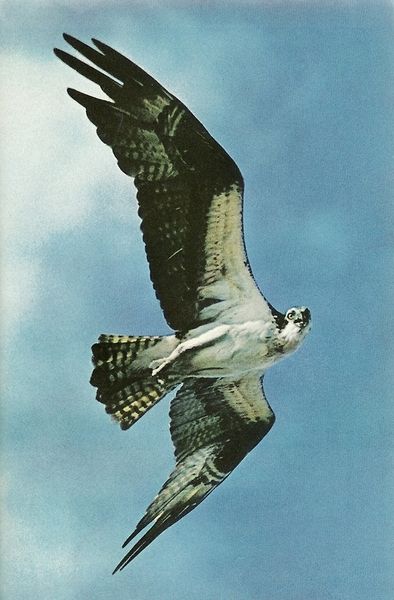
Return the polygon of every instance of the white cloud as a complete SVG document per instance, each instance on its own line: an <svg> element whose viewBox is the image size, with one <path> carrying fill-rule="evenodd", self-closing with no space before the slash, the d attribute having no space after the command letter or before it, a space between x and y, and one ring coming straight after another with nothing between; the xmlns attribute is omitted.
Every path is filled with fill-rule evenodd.
<svg viewBox="0 0 394 600"><path fill-rule="evenodd" d="M23 561L25 556L28 555L29 559L26 563L25 572L25 576L37 578L41 575L45 579L48 575L48 570L52 571L52 578L56 575L61 579L65 574L73 571L75 567L75 559L70 549L65 548L60 546L43 548L42 539L39 532L32 527L9 512L4 509L2 516L3 529L5 536L3 539L4 549L2 556L12 563L17 564Z"/></svg>
<svg viewBox="0 0 394 600"><path fill-rule="evenodd" d="M3 574L1 581L1 588L5 598L24 598L33 589L44 598L55 597L72 597L61 593L65 582L73 582L75 576L76 564L75 550L70 542L60 539L46 540L41 529L33 525L29 520L29 514L25 519L4 508L1 517L3 533L1 547L2 564ZM6 574L12 574L17 570L18 578L8 578Z"/></svg>
<svg viewBox="0 0 394 600"><path fill-rule="evenodd" d="M7 260L6 257L2 259L4 265L1 270L2 275L1 298L1 303L2 309L1 313L2 331L4 326L7 334L13 332L19 319L30 312L34 307L38 289L38 284L40 280L41 268L38 260L17 259Z"/></svg>
<svg viewBox="0 0 394 600"><path fill-rule="evenodd" d="M3 280L2 305L6 313L7 327L11 328L33 307L37 291L40 272L40 251L43 245L50 237L84 225L94 212L103 208L98 203L93 192L100 186L100 178L119 177L110 150L95 141L93 127L84 117L82 109L72 102L65 92L66 84L77 85L77 75L69 71L62 77L62 65L54 58L52 62L42 61L23 55L3 55L1 63L1 80L6 83L1 90L2 168L1 188L2 192L1 225L2 261L1 276ZM81 88L90 92L91 86L87 81ZM113 204L107 210L114 211Z"/></svg>
<svg viewBox="0 0 394 600"><path fill-rule="evenodd" d="M66 95L62 81L60 63L42 62L20 55L2 57L2 80L8 83L3 87L1 100L3 152L3 168L2 187L5 200L3 211L4 233L6 240L22 230L26 241L38 243L54 232L64 230L83 221L92 209L91 186L92 175L89 166L94 165L99 173L100 166L105 166L106 157L99 144L93 144L89 124L84 128L76 107ZM67 81L74 79L72 74Z"/></svg>

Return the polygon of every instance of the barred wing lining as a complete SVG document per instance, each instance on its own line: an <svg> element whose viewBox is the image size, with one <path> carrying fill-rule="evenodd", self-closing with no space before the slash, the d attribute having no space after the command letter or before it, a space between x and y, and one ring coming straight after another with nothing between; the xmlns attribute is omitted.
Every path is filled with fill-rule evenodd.
<svg viewBox="0 0 394 600"><path fill-rule="evenodd" d="M274 422L274 415L265 398L260 379L256 376L243 378L237 381L221 379L195 379L186 381L177 393L171 404L171 433L175 448L176 467L150 506L132 534L124 543L123 548L150 523L155 523L131 549L117 566L114 572L122 569L156 538L162 532L192 510L227 477L253 447L268 433Z"/></svg>
<svg viewBox="0 0 394 600"><path fill-rule="evenodd" d="M97 67L108 73L111 77L63 51L54 50L58 57L75 70L100 86L112 101L101 100L69 89L71 97L85 107L89 119L96 125L98 135L103 142L111 146L121 169L135 180L142 229L153 285L168 323L175 330L185 331L203 321L221 318L228 321L236 320L253 311L257 318L272 318L271 309L259 292L250 273L243 242L242 227L243 178L236 164L185 106L137 65L103 43L93 40L96 50L70 36L65 35L66 41Z"/></svg>

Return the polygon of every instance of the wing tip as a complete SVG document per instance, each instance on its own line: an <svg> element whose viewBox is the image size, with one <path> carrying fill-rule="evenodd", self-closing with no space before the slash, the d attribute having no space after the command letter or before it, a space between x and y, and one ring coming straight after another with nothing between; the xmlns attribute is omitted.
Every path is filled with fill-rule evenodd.
<svg viewBox="0 0 394 600"><path fill-rule="evenodd" d="M140 538L118 564L112 573L113 575L117 572L122 570L131 562L165 530L173 523L165 523L169 519L165 519L164 522L158 524L156 523ZM136 535L142 531L146 525L135 528L134 532L129 537L122 546L123 547L133 539Z"/></svg>
<svg viewBox="0 0 394 600"><path fill-rule="evenodd" d="M125 548L130 542L133 539L140 533L145 526L137 526L135 529L122 544L122 548Z"/></svg>
<svg viewBox="0 0 394 600"><path fill-rule="evenodd" d="M68 43L72 45L72 42L75 41L79 41L76 38L65 32L63 32L62 36L64 40Z"/></svg>
<svg viewBox="0 0 394 600"><path fill-rule="evenodd" d="M121 567L121 563L119 563L112 572L112 575L114 575L118 572L122 570L123 567Z"/></svg>
<svg viewBox="0 0 394 600"><path fill-rule="evenodd" d="M125 556L125 558L121 560L112 572L112 575L114 575L118 572L121 572L132 560L132 558L126 558Z"/></svg>
<svg viewBox="0 0 394 600"><path fill-rule="evenodd" d="M117 565L112 572L112 575L114 575L118 572L121 572L142 550L141 548L140 550L136 552L134 551L135 547L130 550L130 552L125 555Z"/></svg>
<svg viewBox="0 0 394 600"><path fill-rule="evenodd" d="M55 47L53 50L53 51L57 58L58 58L64 62L67 63L68 57L72 56L68 54L68 53L61 49Z"/></svg>
<svg viewBox="0 0 394 600"><path fill-rule="evenodd" d="M73 88L67 88L66 90L69 96L75 101L81 105L86 109L90 108L92 105L96 106L101 105L99 106L111 104L111 103L78 91Z"/></svg>
<svg viewBox="0 0 394 600"><path fill-rule="evenodd" d="M84 100L86 96L86 95L72 88L67 88L67 92L70 97L77 102L83 106L85 106Z"/></svg>
<svg viewBox="0 0 394 600"><path fill-rule="evenodd" d="M92 43L104 54L109 51L112 50L110 47L96 38L91 38Z"/></svg>
<svg viewBox="0 0 394 600"><path fill-rule="evenodd" d="M141 538L129 551L121 560L117 565L111 574L113 575L121 571L147 546L150 542L146 544L144 542L144 538ZM122 546L124 549L125 544L133 538L138 532L134 532Z"/></svg>

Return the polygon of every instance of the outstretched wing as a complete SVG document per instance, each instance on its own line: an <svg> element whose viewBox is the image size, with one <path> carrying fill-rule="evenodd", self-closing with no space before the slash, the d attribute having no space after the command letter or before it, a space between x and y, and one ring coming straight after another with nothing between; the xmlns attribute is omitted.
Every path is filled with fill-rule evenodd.
<svg viewBox="0 0 394 600"><path fill-rule="evenodd" d="M55 49L56 55L68 65L98 85L112 101L106 101L69 89L70 96L86 108L87 116L97 127L97 133L102 141L111 146L121 169L135 179L141 224L152 281L167 322L175 330L185 331L204 321L218 319L229 322L249 317L252 311L256 318L272 319L274 314L279 315L262 297L251 275L243 243L242 218L243 179L236 164L185 106L138 66L103 43L93 40L97 50L68 35L64 35L65 40L98 68L108 73L111 77L61 50Z"/></svg>
<svg viewBox="0 0 394 600"><path fill-rule="evenodd" d="M193 509L224 480L254 446L268 433L274 422L274 415L265 398L260 379L254 375L237 380L215 379L192 379L185 382L172 402L170 411L171 421L171 433L175 448L176 467L138 524L135 530L125 542L123 548L150 523L155 523L131 549L117 566L113 573L122 569L130 562L161 533Z"/></svg>

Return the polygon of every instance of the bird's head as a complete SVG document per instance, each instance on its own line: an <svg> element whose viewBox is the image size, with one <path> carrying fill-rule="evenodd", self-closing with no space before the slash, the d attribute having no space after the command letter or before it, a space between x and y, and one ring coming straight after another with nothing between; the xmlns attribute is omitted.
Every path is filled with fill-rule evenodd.
<svg viewBox="0 0 394 600"><path fill-rule="evenodd" d="M280 335L288 349L295 349L304 338L310 329L311 325L311 314L309 309L304 306L299 307L293 307L287 310L282 325Z"/></svg>

